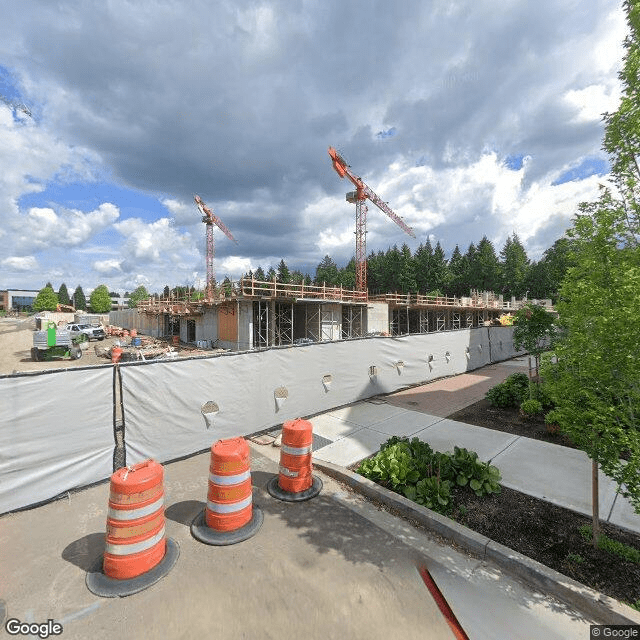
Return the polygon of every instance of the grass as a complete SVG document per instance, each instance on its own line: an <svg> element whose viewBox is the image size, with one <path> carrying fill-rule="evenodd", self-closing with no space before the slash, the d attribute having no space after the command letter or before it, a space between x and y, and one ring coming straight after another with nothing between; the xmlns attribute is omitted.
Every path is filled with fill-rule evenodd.
<svg viewBox="0 0 640 640"><path fill-rule="evenodd" d="M640 565L640 550L631 546L612 539L601 533L598 540L598 547L603 550L611 554ZM582 537L587 541L592 540L592 529L590 525L585 525L578 528ZM636 605L640 602L639 600Z"/></svg>

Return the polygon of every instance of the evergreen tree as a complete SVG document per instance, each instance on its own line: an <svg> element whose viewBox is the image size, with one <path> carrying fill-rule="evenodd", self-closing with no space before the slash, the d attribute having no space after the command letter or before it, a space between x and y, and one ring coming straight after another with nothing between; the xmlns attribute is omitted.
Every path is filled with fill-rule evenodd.
<svg viewBox="0 0 640 640"><path fill-rule="evenodd" d="M455 297L469 296L469 287L466 280L466 273L465 260L461 253L458 245L456 245L449 261L449 265L450 280L448 285L445 289L446 294Z"/></svg>
<svg viewBox="0 0 640 640"><path fill-rule="evenodd" d="M65 283L62 283L59 289L58 294L58 303L65 305L69 305L71 301L70 300L68 291Z"/></svg>
<svg viewBox="0 0 640 640"><path fill-rule="evenodd" d="M524 247L515 232L507 238L504 245L500 253L501 290L504 296L509 297L514 296L519 299L522 298L526 290L526 283L529 266L529 260Z"/></svg>
<svg viewBox="0 0 640 640"><path fill-rule="evenodd" d="M472 241L469 246L467 251L463 257L464 269L464 279L467 284L468 290L482 290L479 274L479 266L477 263L477 249Z"/></svg>
<svg viewBox="0 0 640 640"><path fill-rule="evenodd" d="M396 244L392 248L388 249L384 257L383 278L383 286L385 291L390 292L402 292L401 274L402 266L402 255Z"/></svg>
<svg viewBox="0 0 640 640"><path fill-rule="evenodd" d="M401 247L400 254L398 278L399 290L403 293L415 292L417 288L416 281L415 267L414 260L409 247L405 242Z"/></svg>
<svg viewBox="0 0 640 640"><path fill-rule="evenodd" d="M45 288L49 288L53 290L53 287L50 281L46 283Z"/></svg>
<svg viewBox="0 0 640 640"><path fill-rule="evenodd" d="M85 296L81 286L79 284L75 290L73 296L73 306L78 310L87 310L87 304Z"/></svg>
<svg viewBox="0 0 640 640"><path fill-rule="evenodd" d="M111 297L110 297L108 288L104 285L100 285L94 289L90 296L90 304L91 310L95 313L105 313L110 311L112 307Z"/></svg>
<svg viewBox="0 0 640 640"><path fill-rule="evenodd" d="M429 238L426 245L420 244L414 256L414 260L417 291L424 294L432 287L432 275L433 251Z"/></svg>
<svg viewBox="0 0 640 640"><path fill-rule="evenodd" d="M162 294L164 298L169 298L170 294L170 287L167 285L166 284L163 290L163 294Z"/></svg>
<svg viewBox="0 0 640 640"><path fill-rule="evenodd" d="M384 257L381 251L375 254L372 250L367 259L367 287L370 293L381 293L383 288L382 284L383 280L383 267Z"/></svg>
<svg viewBox="0 0 640 640"><path fill-rule="evenodd" d="M352 257L345 267L339 270L338 281L341 286L345 288L353 290L355 289L356 271L355 257Z"/></svg>
<svg viewBox="0 0 640 640"><path fill-rule="evenodd" d="M500 280L500 269L498 260L492 243L485 235L478 244L475 261L476 264L478 283L479 288L484 291L491 291L495 292L499 290Z"/></svg>
<svg viewBox="0 0 640 640"><path fill-rule="evenodd" d="M291 275L288 267L282 258L278 266L277 274L277 278L278 282L285 283L289 283L291 280Z"/></svg>
<svg viewBox="0 0 640 640"><path fill-rule="evenodd" d="M43 311L57 311L58 298L52 287L48 285L39 291L32 306L33 310L38 312Z"/></svg>
<svg viewBox="0 0 640 640"><path fill-rule="evenodd" d="M254 274L255 281L256 280L261 281L265 281L266 279L265 273L261 266L258 266Z"/></svg>
<svg viewBox="0 0 640 640"><path fill-rule="evenodd" d="M337 284L338 278L338 269L336 264L329 255L325 255L325 256L316 268L316 276L315 280L317 284L321 285L325 283L333 286Z"/></svg>
<svg viewBox="0 0 640 640"><path fill-rule="evenodd" d="M301 285L304 281L304 275L301 271L297 270L293 270L290 275L290 281L292 284Z"/></svg>
<svg viewBox="0 0 640 640"><path fill-rule="evenodd" d="M269 282L273 282L275 278L276 279L277 279L277 275L275 269L271 266L270 265L268 272L267 270L266 278Z"/></svg>
<svg viewBox="0 0 640 640"><path fill-rule="evenodd" d="M450 278L451 278L448 263L445 257L445 253L438 240L433 253L431 273L432 283L431 288L439 291L444 292L448 289Z"/></svg>

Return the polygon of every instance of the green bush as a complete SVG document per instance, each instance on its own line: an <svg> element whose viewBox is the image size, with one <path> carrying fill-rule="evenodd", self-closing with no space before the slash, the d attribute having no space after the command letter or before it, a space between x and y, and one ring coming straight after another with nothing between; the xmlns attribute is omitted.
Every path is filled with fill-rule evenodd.
<svg viewBox="0 0 640 640"><path fill-rule="evenodd" d="M529 395L529 380L527 375L520 372L509 375L504 382L494 386L486 393L486 397L491 405L502 408L519 406Z"/></svg>
<svg viewBox="0 0 640 640"><path fill-rule="evenodd" d="M454 488L467 487L478 496L500 492L500 471L494 466L479 460L477 453L464 448L454 447L454 453L434 452L428 444L416 438L410 440L395 436L384 442L378 454L362 462L357 471L362 475L405 496L421 505L443 514L449 514L453 508L454 496Z"/></svg>
<svg viewBox="0 0 640 640"><path fill-rule="evenodd" d="M524 414L530 416L542 413L543 409L543 405L540 401L533 399L529 399L521 403L520 407L520 411Z"/></svg>

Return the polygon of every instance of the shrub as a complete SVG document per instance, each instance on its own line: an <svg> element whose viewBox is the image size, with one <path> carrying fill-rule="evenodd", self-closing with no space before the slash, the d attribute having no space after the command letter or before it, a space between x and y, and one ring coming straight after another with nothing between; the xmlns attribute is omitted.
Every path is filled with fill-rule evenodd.
<svg viewBox="0 0 640 640"><path fill-rule="evenodd" d="M479 460L477 453L464 448L454 447L454 453L434 452L428 444L414 437L411 441L395 436L384 442L378 454L362 462L358 468L358 473L409 498L416 502L442 514L449 514L453 507L453 491L455 487L468 487L478 496L500 492L500 471L494 466Z"/></svg>
<svg viewBox="0 0 640 640"><path fill-rule="evenodd" d="M487 392L486 397L491 405L502 408L519 406L529 395L529 380L527 375L520 372L509 375L504 382L493 387Z"/></svg>
<svg viewBox="0 0 640 640"><path fill-rule="evenodd" d="M520 407L520 411L527 416L531 416L537 414L542 413L543 409L542 403L540 401L533 399L529 399L521 403Z"/></svg>

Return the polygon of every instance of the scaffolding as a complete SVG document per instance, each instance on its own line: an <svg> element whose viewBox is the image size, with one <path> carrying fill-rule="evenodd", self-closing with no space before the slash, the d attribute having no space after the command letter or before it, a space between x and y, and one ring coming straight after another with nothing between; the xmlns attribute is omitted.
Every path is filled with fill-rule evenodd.
<svg viewBox="0 0 640 640"><path fill-rule="evenodd" d="M294 324L293 313L293 303L275 302L275 309L274 338L274 344L277 346L293 344L293 328Z"/></svg>
<svg viewBox="0 0 640 640"><path fill-rule="evenodd" d="M364 324L363 306L343 305L342 310L341 339L355 338L364 336Z"/></svg>
<svg viewBox="0 0 640 640"><path fill-rule="evenodd" d="M405 335L410 333L409 306L404 307L396 307L391 310L390 334L395 336L400 335Z"/></svg>
<svg viewBox="0 0 640 640"><path fill-rule="evenodd" d="M269 346L269 305L268 301L258 300L253 302L253 348L264 348Z"/></svg>

